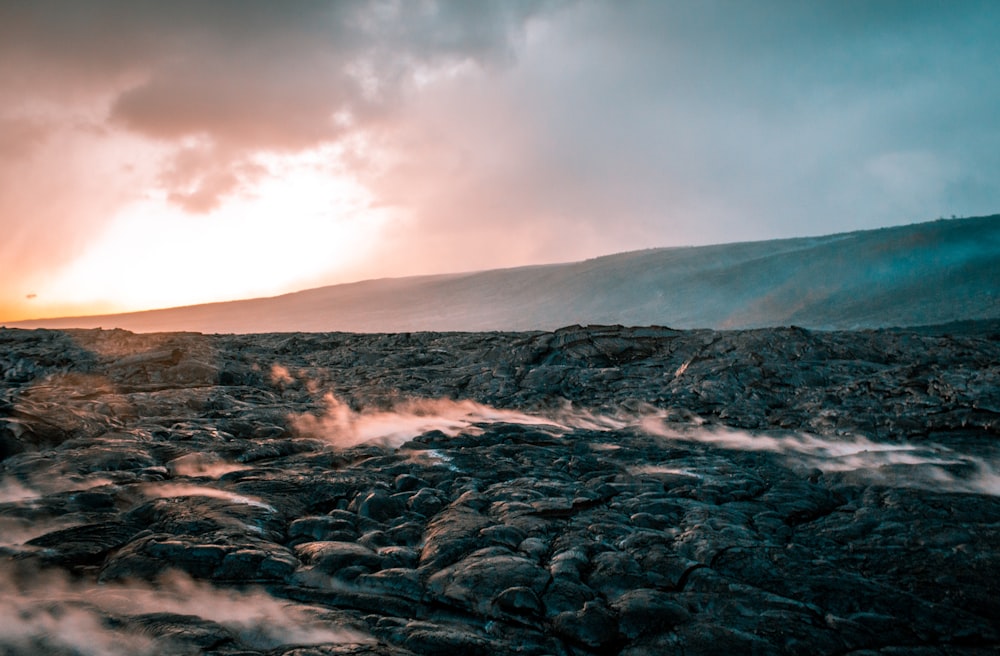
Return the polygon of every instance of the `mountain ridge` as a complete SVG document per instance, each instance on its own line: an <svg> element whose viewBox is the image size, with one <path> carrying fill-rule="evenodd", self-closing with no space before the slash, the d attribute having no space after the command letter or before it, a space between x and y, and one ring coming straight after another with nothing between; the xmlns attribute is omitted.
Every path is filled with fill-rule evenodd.
<svg viewBox="0 0 1000 656"><path fill-rule="evenodd" d="M88 328L117 327L139 332L187 330L208 333L305 332L406 332L429 331L548 330L571 324L667 325L678 328L733 329L793 325L816 329L853 329L932 324L1000 316L1000 214L817 236L700 246L654 248L601 256L581 261L472 272L375 279L309 289L278 296L127 313L11 322L10 327Z"/></svg>

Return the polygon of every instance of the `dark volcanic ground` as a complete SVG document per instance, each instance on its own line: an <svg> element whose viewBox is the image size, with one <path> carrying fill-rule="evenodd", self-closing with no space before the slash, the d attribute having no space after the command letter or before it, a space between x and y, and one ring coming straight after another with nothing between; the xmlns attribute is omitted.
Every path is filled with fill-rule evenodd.
<svg viewBox="0 0 1000 656"><path fill-rule="evenodd" d="M819 333L794 328L740 332L674 331L663 328L572 327L554 333L137 335L121 331L0 331L0 652L7 654L632 654L995 654L1000 648L1000 326L994 321L923 330Z"/></svg>

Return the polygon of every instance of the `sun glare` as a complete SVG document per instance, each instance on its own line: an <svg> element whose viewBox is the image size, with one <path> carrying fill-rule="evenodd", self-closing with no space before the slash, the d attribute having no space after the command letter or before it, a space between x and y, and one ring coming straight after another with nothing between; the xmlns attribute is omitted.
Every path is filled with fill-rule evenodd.
<svg viewBox="0 0 1000 656"><path fill-rule="evenodd" d="M348 177L330 170L321 150L303 155L261 158L260 163L269 171L253 188L233 197L206 215L192 215L167 202L161 192L122 209L103 236L80 258L61 271L38 295L50 298L71 298L76 304L120 311L165 307L279 294L299 289L327 273L347 268L361 260L373 243L385 219L370 207L366 190Z"/></svg>

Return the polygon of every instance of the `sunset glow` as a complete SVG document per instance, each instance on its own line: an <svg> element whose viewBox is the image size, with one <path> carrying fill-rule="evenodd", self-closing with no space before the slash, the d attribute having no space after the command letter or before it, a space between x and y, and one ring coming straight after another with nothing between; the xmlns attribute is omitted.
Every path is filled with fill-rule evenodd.
<svg viewBox="0 0 1000 656"><path fill-rule="evenodd" d="M124 207L81 256L58 271L37 291L36 304L44 307L46 299L73 298L85 306L121 311L165 307L249 297L273 295L314 284L330 271L349 271L370 252L383 222L380 212L370 209L367 193L349 178L332 174L323 163L331 155L320 150L295 156L261 158L265 171L252 189L236 195L217 208L203 215L191 215L171 204L159 193Z"/></svg>
<svg viewBox="0 0 1000 656"><path fill-rule="evenodd" d="M812 235L995 212L1000 205L999 93L993 83L1000 50L991 28L1000 17L992 3L905 3L673 2L294 2L132 3L116 0L75 3L43 0L0 7L0 321L125 311L272 295L364 279L562 262L639 249Z"/></svg>

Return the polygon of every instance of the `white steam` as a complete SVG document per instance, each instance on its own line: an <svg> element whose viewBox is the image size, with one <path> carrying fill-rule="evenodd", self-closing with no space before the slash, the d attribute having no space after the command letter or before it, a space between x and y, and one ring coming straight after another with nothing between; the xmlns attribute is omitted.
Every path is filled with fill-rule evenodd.
<svg viewBox="0 0 1000 656"><path fill-rule="evenodd" d="M701 443L732 450L769 452L779 454L798 464L826 472L849 472L867 482L898 487L916 487L935 490L1000 496L1000 470L995 459L960 453L938 444L914 444L906 442L876 442L861 436L844 436L833 439L802 433L779 435L752 433L729 428L683 427L668 424L656 416L645 416L639 424L645 433L673 440ZM954 474L953 469L965 471L962 475Z"/></svg>
<svg viewBox="0 0 1000 656"><path fill-rule="evenodd" d="M629 430L670 440L705 444L724 449L776 453L797 464L827 472L849 473L868 482L901 487L913 487L1000 496L1000 467L994 458L958 453L940 445L899 442L877 442L862 436L844 436L828 438L802 433L767 434L720 427L710 428L698 420L682 424L671 421L668 411L650 407L635 413L622 413L610 416L570 407L534 414L495 408L468 400L428 399L408 401L391 410L355 411L328 393L324 398L327 411L320 416L302 414L290 416L291 424L300 435L321 438L340 448L346 448L366 443L376 443L395 448L428 431L437 430L448 436L481 433L485 424L508 423L533 426L554 436L566 435L576 430L611 432ZM607 451L617 448L614 443L597 443L593 448Z"/></svg>
<svg viewBox="0 0 1000 656"><path fill-rule="evenodd" d="M152 611L195 615L220 624L237 634L242 641L256 648L270 649L285 644L313 645L331 643L372 643L371 637L349 629L333 627L321 617L324 610L279 600L258 589L243 591L218 589L206 583L196 581L181 573L173 573L158 580L156 588L147 587L107 588L88 591L89 598L105 610L119 614L135 613L137 607Z"/></svg>
<svg viewBox="0 0 1000 656"><path fill-rule="evenodd" d="M83 491L112 484L113 480L101 475L95 475L84 477L74 474L67 474L63 468L52 468L44 471L31 473L27 482L23 482L10 478L0 479L0 504L7 503L21 503L41 498L47 495L69 492Z"/></svg>
<svg viewBox="0 0 1000 656"><path fill-rule="evenodd" d="M225 500L234 503L243 504L260 508L270 511L275 511L274 507L255 497L237 494L211 487L186 484L168 483L150 483L142 486L144 493L149 496L159 498L185 497L192 496L201 496Z"/></svg>
<svg viewBox="0 0 1000 656"><path fill-rule="evenodd" d="M372 643L372 637L355 630L332 625L325 610L275 599L259 588L241 591L219 589L175 572L165 576L154 585L142 583L88 585L72 581L58 571L41 571L21 578L6 570L0 572L0 649L0 653L39 653L40 646L69 649L76 654L95 655L156 654L164 652L165 645L151 637L105 626L104 619L110 615L123 617L162 612L196 616L219 624L252 648L266 650L285 645L351 644Z"/></svg>
<svg viewBox="0 0 1000 656"><path fill-rule="evenodd" d="M295 379L292 376L288 368L282 365L276 363L271 366L271 382L274 384L289 384L293 383Z"/></svg>
<svg viewBox="0 0 1000 656"><path fill-rule="evenodd" d="M462 401L421 399L408 401L393 410L355 411L331 394L325 394L326 413L318 417L309 413L291 416L292 427L300 434L324 439L340 448L347 448L366 443L376 443L395 448L421 434L436 430L453 437L462 433L477 433L482 431L475 424L490 423L512 423L542 427L558 433L567 432L570 428L550 418L534 416L516 411L499 409L467 400Z"/></svg>
<svg viewBox="0 0 1000 656"><path fill-rule="evenodd" d="M166 467L171 474L178 476L218 478L230 472L248 469L247 465L238 463L228 462L212 454L190 453L174 459L166 463Z"/></svg>
<svg viewBox="0 0 1000 656"><path fill-rule="evenodd" d="M10 517L0 516L0 547L7 547L16 546L20 550L25 548L24 543L47 533L71 527L78 523L67 519L41 522L21 517Z"/></svg>
<svg viewBox="0 0 1000 656"><path fill-rule="evenodd" d="M18 503L38 498L42 495L36 490L23 484L15 480L7 479L0 481L0 504L7 503Z"/></svg>

